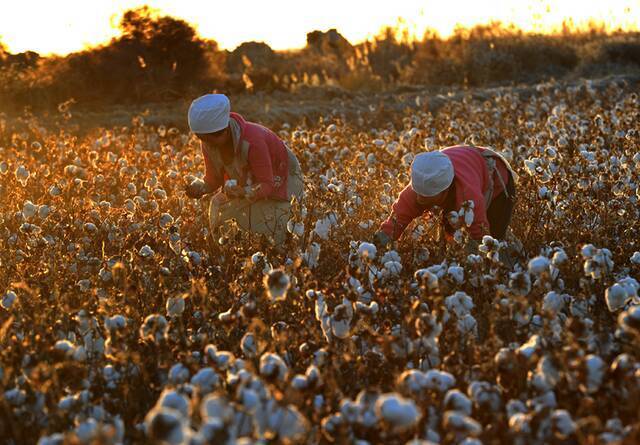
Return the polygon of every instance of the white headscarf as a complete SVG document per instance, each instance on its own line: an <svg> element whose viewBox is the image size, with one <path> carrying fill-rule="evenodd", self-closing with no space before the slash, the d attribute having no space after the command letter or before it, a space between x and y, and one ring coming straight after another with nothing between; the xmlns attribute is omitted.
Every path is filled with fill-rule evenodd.
<svg viewBox="0 0 640 445"><path fill-rule="evenodd" d="M451 161L446 155L439 151L427 152L418 154L414 159L411 166L411 188L419 195L429 197L435 196L448 188L453 181L454 175L454 170Z"/></svg>
<svg viewBox="0 0 640 445"><path fill-rule="evenodd" d="M230 102L226 95L220 94L206 94L194 100L191 104L188 114L188 121L191 132L204 134L219 131L227 127L229 123L230 115Z"/></svg>

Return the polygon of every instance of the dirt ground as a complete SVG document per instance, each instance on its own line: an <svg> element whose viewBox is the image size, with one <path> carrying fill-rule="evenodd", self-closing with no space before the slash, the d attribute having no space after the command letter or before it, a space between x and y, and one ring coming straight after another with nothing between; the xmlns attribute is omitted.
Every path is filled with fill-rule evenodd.
<svg viewBox="0 0 640 445"><path fill-rule="evenodd" d="M524 98L536 93L538 85L531 85L465 89L459 88L404 86L376 93L355 93L333 87L309 87L293 93L278 91L267 93L246 94L231 96L232 110L240 113L251 121L261 123L277 130L285 123L292 125L303 123L310 125L321 119L336 117L367 128L384 126L391 120L395 125L394 116L401 115L395 112L406 109L427 110L435 114L446 102L463 100L467 97L492 101L503 94L516 94ZM192 98L172 102L109 106L74 104L71 109L73 114L68 127L81 133L93 129L129 125L133 117L143 114L146 124L173 126L183 130L187 128L186 114ZM557 82L557 85L584 85L589 82L592 88L602 90L612 83L626 83L631 90L640 90L640 74L625 74L596 79L579 79ZM44 120L59 121L61 116L50 113ZM9 116L8 123L18 125L17 116Z"/></svg>

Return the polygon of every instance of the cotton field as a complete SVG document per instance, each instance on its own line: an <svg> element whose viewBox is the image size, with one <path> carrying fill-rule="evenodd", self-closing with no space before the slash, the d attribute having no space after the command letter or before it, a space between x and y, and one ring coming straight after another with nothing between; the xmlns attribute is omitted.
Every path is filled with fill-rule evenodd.
<svg viewBox="0 0 640 445"><path fill-rule="evenodd" d="M640 442L640 225L640 101L634 87L619 83L600 89L585 81L569 86L545 82L527 97L505 90L483 101L470 97L449 102L436 112L408 110L401 116L389 116L387 125L372 125L366 109L358 119L344 120L338 112L309 127L280 123L279 134L295 152L306 176L306 200L294 203L287 245L273 245L230 224L208 233L206 200L187 199L183 187L204 173L198 139L177 128L147 125L137 116L128 127L90 129L82 134L26 116L21 121L0 121L0 434L4 443L49 445L66 443L269 444L607 444ZM488 146L505 155L520 176L511 240L503 242L485 236L476 254L466 254L462 246L473 207L447 217L459 229L451 244L440 238L438 218L417 220L388 251L374 245L373 236L409 177L409 166L415 154L460 143ZM505 243L518 243L521 255L513 265L502 264L499 254Z"/></svg>

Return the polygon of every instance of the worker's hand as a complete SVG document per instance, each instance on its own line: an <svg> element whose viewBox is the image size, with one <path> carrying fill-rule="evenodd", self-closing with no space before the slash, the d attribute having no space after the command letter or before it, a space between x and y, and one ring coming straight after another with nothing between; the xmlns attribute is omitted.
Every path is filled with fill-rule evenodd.
<svg viewBox="0 0 640 445"><path fill-rule="evenodd" d="M237 185L227 185L224 187L224 191L227 196L231 198L241 198L245 196L245 192L244 188L236 184Z"/></svg>
<svg viewBox="0 0 640 445"><path fill-rule="evenodd" d="M379 248L384 248L390 244L392 240L391 239L385 232L381 231L378 231L374 236L374 244Z"/></svg>
<svg viewBox="0 0 640 445"><path fill-rule="evenodd" d="M196 179L185 187L185 191L188 197L195 199L199 199L207 193L209 193L209 187L205 182L200 179Z"/></svg>
<svg viewBox="0 0 640 445"><path fill-rule="evenodd" d="M212 198L212 203L215 205L219 206L224 204L229 201L229 198L224 192L220 191L219 192L215 194Z"/></svg>

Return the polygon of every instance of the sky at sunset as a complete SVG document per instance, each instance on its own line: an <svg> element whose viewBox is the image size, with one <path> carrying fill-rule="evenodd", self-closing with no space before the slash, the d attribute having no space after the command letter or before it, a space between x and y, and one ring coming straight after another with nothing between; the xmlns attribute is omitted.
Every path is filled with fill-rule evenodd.
<svg viewBox="0 0 640 445"><path fill-rule="evenodd" d="M569 19L581 26L592 19L605 24L611 29L640 30L640 0L577 1L569 0L524 0L516 1L480 0L434 1L324 0L320 1L286 0L232 2L215 0L147 0L38 0L0 0L0 40L12 53L33 50L43 54L64 54L105 42L118 35L117 24L124 10L147 4L164 14L184 19L193 25L201 36L216 40L222 48L231 50L244 41L264 41L275 49L299 48L306 44L306 32L336 28L353 44L370 38L386 25L396 25L400 20L413 36L421 37L427 28L435 29L443 36L449 35L457 25L470 26L495 20L514 24L527 31L539 31L548 32L561 26L563 20Z"/></svg>

